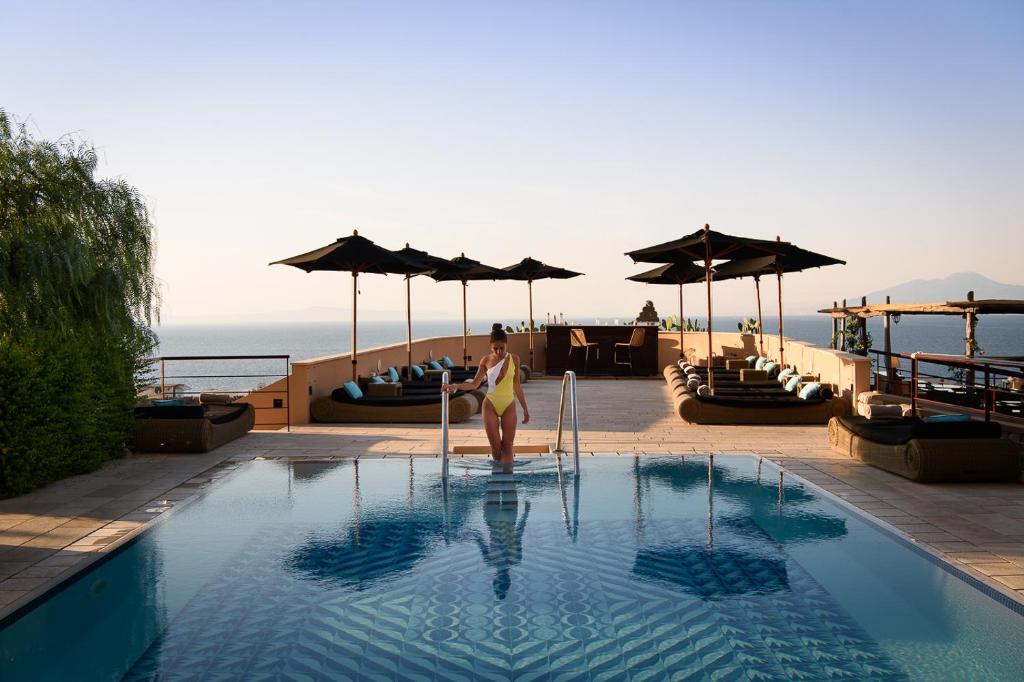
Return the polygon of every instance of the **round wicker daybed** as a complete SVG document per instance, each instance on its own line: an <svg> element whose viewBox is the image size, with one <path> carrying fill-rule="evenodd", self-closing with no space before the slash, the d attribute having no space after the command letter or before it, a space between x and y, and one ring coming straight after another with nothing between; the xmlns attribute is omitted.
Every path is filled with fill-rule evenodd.
<svg viewBox="0 0 1024 682"><path fill-rule="evenodd" d="M357 400L339 400L334 397L321 397L313 401L310 408L313 421L325 423L432 423L439 424L441 420L441 401L439 395L427 397L379 398L364 397ZM478 411L477 398L468 394L461 394L449 398L449 422L454 423L466 422Z"/></svg>
<svg viewBox="0 0 1024 682"><path fill-rule="evenodd" d="M841 416L829 420L828 437L833 451L918 482L969 482L1018 481L1021 476L1021 446L1002 437L1000 424L993 422L977 422L930 423L908 419L888 420L869 420L860 416Z"/></svg>
<svg viewBox="0 0 1024 682"><path fill-rule="evenodd" d="M143 407L136 408L131 445L134 450L144 452L181 453L203 453L208 452L249 432L255 425L255 411L250 403L230 403L225 404Z"/></svg>
<svg viewBox="0 0 1024 682"><path fill-rule="evenodd" d="M836 395L828 399L805 400L795 396L761 396L745 397L699 396L687 386L685 375L679 367L671 364L663 371L673 396L674 411L686 422L694 424L825 424L832 417L849 413L851 408L846 400ZM751 393L755 393L757 389L752 386Z"/></svg>

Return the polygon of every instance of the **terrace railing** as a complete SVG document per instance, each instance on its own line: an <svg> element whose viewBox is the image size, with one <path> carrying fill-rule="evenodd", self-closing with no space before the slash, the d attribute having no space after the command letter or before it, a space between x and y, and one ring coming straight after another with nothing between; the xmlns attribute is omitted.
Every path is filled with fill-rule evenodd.
<svg viewBox="0 0 1024 682"><path fill-rule="evenodd" d="M1024 362L1016 358L973 358L965 356L921 353L903 354L872 350L873 387L877 390L904 395L910 398L915 416L919 405L951 409L992 420L993 416L1000 420L1024 424ZM903 375L909 363L909 378ZM888 366L893 367L892 371L881 371Z"/></svg>
<svg viewBox="0 0 1024 682"><path fill-rule="evenodd" d="M177 385L177 380L196 379L210 380L263 379L273 383L282 379L285 381L285 389L267 389L260 386L242 387L233 389L223 388L179 389L175 388L173 392L175 396L197 396L201 394L212 394L229 395L258 393L270 397L270 405L260 405L248 400L258 415L261 410L283 410L286 419L282 422L263 421L257 418L257 426L284 426L289 431L291 422L289 401L290 391L290 355L212 355L162 356L150 359L150 365L159 365L159 392L162 397L167 395L167 387ZM197 373L171 374L167 372L167 364L176 362L239 361L259 361L262 360L278 360L284 363L283 372L226 373L218 374ZM276 395L283 396L278 398L272 397Z"/></svg>

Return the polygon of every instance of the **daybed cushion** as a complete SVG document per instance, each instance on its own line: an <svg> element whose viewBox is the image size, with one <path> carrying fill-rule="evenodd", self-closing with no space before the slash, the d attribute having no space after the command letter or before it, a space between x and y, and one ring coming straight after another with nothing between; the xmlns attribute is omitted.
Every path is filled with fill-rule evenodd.
<svg viewBox="0 0 1024 682"><path fill-rule="evenodd" d="M135 418L154 419L201 419L206 417L206 408L201 405L172 405L168 406L160 405L152 405L154 406L137 407L134 411Z"/></svg>
<svg viewBox="0 0 1024 682"><path fill-rule="evenodd" d="M792 377L787 380L784 387L787 392L791 393L795 393L798 386L800 382L800 376L798 375Z"/></svg>
<svg viewBox="0 0 1024 682"><path fill-rule="evenodd" d="M904 415L903 406L897 405L873 405L869 404L863 406L861 411L864 417L870 420L875 419L902 419Z"/></svg>
<svg viewBox="0 0 1024 682"><path fill-rule="evenodd" d="M444 368L439 362L435 361L430 361L427 363L429 368L435 370L443 370Z"/></svg>
<svg viewBox="0 0 1024 682"><path fill-rule="evenodd" d="M389 382L395 383L400 381L400 376L398 370L394 367L389 367L387 371Z"/></svg>
<svg viewBox="0 0 1024 682"><path fill-rule="evenodd" d="M411 369L412 377L418 379L424 378L424 370L420 366L416 365L412 365L410 369Z"/></svg>
<svg viewBox="0 0 1024 682"><path fill-rule="evenodd" d="M342 389L350 399L357 400L363 397L363 392L354 381L348 381L343 384Z"/></svg>
<svg viewBox="0 0 1024 682"><path fill-rule="evenodd" d="M924 416L923 422L928 423L954 423L972 421L968 415L960 414L939 414L937 415Z"/></svg>
<svg viewBox="0 0 1024 682"><path fill-rule="evenodd" d="M749 367L753 368L759 356L755 355L750 355L745 358Z"/></svg>
<svg viewBox="0 0 1024 682"><path fill-rule="evenodd" d="M802 399L807 400L821 397L821 393L822 387L820 383L816 382L811 382L804 385L800 390L798 395Z"/></svg>
<svg viewBox="0 0 1024 682"><path fill-rule="evenodd" d="M768 362L767 358L760 357L755 361L754 368L759 370L764 368L765 364Z"/></svg>
<svg viewBox="0 0 1024 682"><path fill-rule="evenodd" d="M446 355L442 357L441 362L445 367L450 369L455 367L455 364L449 356Z"/></svg>
<svg viewBox="0 0 1024 682"><path fill-rule="evenodd" d="M964 422L927 422L910 419L877 421L861 416L841 416L837 418L848 430L861 437L874 442L891 445L904 444L915 438L939 439L943 438L956 439L975 439L1000 438L1002 434L999 422L970 421Z"/></svg>

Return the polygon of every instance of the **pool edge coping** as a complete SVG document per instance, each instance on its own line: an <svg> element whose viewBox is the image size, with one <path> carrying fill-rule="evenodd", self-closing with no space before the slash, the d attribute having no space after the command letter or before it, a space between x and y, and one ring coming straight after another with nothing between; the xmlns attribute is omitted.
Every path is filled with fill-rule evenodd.
<svg viewBox="0 0 1024 682"><path fill-rule="evenodd" d="M921 555L932 563L1019 615L1024 617L1024 596L1014 590L995 581L989 582L975 575L956 563L942 552L927 544L915 539L910 535L832 492L792 471L779 462L773 460L768 456L755 456L759 459L768 461L770 465L821 495L826 499L871 525L913 551Z"/></svg>
<svg viewBox="0 0 1024 682"><path fill-rule="evenodd" d="M194 487L192 494L150 518L103 547L92 552L81 552L82 558L57 575L51 577L19 598L0 608L0 631L18 620L44 601L70 586L86 572L116 556L122 548L150 529L164 522L181 509L185 508L206 495L211 485L238 469L242 462L225 458L163 493L169 493L184 487L189 480L214 472L206 482ZM106 523L102 528L122 520L126 516L138 512L134 510ZM68 548L56 551L53 556Z"/></svg>

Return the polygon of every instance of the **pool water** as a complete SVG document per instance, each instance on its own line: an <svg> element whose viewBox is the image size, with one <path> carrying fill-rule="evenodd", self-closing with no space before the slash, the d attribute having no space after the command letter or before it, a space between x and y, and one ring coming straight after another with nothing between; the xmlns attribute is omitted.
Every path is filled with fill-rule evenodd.
<svg viewBox="0 0 1024 682"><path fill-rule="evenodd" d="M443 485L437 460L259 461L247 463L104 562L0 631L0 678L7 680L513 679L878 680L1019 679L1024 666L1024 617L900 540L755 457L586 459L580 479L558 470L550 458L523 463L512 476L492 472L485 461L454 465L448 486Z"/></svg>

